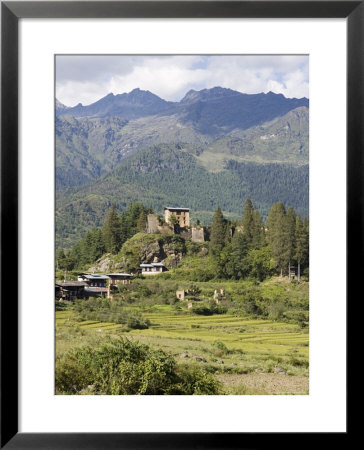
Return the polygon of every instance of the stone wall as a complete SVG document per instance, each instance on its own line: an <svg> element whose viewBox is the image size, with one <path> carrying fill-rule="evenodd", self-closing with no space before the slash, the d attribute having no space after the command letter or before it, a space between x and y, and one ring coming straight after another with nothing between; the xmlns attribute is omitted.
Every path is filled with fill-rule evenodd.
<svg viewBox="0 0 364 450"><path fill-rule="evenodd" d="M157 233L158 231L159 222L156 214L149 214L147 217L147 233L151 234L153 233Z"/></svg>
<svg viewBox="0 0 364 450"><path fill-rule="evenodd" d="M152 234L157 233L164 234L173 232L173 229L168 225L160 225L159 222L158 216L155 214L149 214L147 217L147 228L146 230L148 234Z"/></svg>
<svg viewBox="0 0 364 450"><path fill-rule="evenodd" d="M192 241L195 242L205 242L204 229L203 227L199 228L193 227L192 230Z"/></svg>
<svg viewBox="0 0 364 450"><path fill-rule="evenodd" d="M157 228L157 233L165 234L172 233L173 231L173 229L168 225L159 225Z"/></svg>
<svg viewBox="0 0 364 450"><path fill-rule="evenodd" d="M184 300L185 296L185 291L183 290L177 290L176 293L176 297L180 300Z"/></svg>

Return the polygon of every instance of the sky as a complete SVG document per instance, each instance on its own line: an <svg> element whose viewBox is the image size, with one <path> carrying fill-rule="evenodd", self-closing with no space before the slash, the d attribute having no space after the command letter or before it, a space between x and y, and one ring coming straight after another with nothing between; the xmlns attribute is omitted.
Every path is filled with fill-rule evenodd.
<svg viewBox="0 0 364 450"><path fill-rule="evenodd" d="M198 90L219 86L250 94L268 92L280 93L289 98L309 97L309 59L307 55L182 55L169 56L157 55L135 56L117 55L56 55L56 98L67 106L74 106L79 103L87 106L110 93L121 94L137 88L150 91L165 100L180 101L190 89Z"/></svg>

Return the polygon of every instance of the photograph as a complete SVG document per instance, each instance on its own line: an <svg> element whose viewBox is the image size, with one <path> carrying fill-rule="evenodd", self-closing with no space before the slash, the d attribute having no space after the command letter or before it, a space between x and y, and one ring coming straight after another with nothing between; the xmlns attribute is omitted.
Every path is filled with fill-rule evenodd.
<svg viewBox="0 0 364 450"><path fill-rule="evenodd" d="M308 395L309 388L309 55L121 55L55 54L55 395Z"/></svg>

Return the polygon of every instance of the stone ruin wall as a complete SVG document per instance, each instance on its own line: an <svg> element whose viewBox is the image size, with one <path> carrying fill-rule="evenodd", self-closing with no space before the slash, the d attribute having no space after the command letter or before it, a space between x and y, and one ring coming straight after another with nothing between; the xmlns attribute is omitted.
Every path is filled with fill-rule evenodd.
<svg viewBox="0 0 364 450"><path fill-rule="evenodd" d="M192 227L192 241L195 242L205 242L204 229L203 227L199 228Z"/></svg>

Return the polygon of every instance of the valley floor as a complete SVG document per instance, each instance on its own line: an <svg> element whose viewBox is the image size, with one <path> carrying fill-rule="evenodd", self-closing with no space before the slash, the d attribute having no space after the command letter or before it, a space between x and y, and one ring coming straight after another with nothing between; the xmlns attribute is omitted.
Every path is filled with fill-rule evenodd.
<svg viewBox="0 0 364 450"><path fill-rule="evenodd" d="M95 346L106 336L116 337L121 335L147 344L154 348L159 348L171 353L179 364L199 365L215 375L224 387L224 392L231 395L300 394L309 394L308 364L309 348L309 332L295 324L238 317L230 314L207 316L195 315L185 309L177 309L171 305L154 305L145 307L129 306L141 312L152 323L148 329L125 332L119 324L90 321L78 322L72 309L56 312L56 354L60 355L72 348L86 344Z"/></svg>

